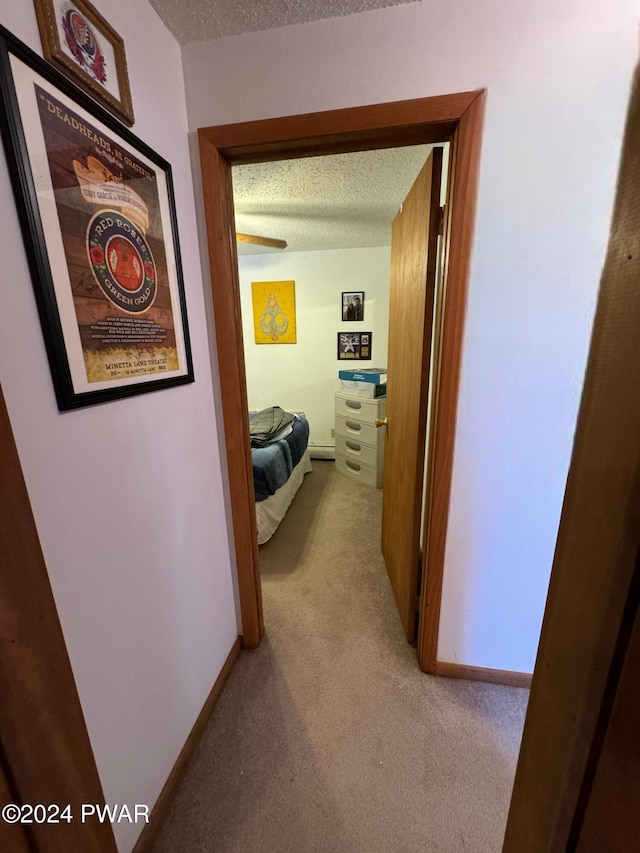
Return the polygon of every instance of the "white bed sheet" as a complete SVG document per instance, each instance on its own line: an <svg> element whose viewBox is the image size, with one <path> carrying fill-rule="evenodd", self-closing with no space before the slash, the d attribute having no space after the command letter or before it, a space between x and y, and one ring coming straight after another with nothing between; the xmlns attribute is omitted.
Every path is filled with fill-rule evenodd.
<svg viewBox="0 0 640 853"><path fill-rule="evenodd" d="M272 495L265 500L256 503L256 515L258 534L258 545L264 544L270 539L284 517L293 499L304 479L304 475L312 471L309 449L308 446L302 457L293 470L291 475L287 482Z"/></svg>

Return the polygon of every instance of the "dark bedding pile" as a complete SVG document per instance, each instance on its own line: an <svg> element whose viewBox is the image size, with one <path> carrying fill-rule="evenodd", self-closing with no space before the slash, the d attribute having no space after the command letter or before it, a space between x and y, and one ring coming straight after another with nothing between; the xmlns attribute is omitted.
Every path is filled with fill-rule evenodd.
<svg viewBox="0 0 640 853"><path fill-rule="evenodd" d="M255 497L257 502L264 500L275 493L277 489L286 483L295 467L300 461L308 444L309 432L309 424L305 417L298 415L291 415L290 425L292 429L288 434L257 447L253 445L254 439L253 422L262 415L262 411L250 417L250 429L252 445L252 458L254 479ZM282 429L281 425L273 434L277 435Z"/></svg>

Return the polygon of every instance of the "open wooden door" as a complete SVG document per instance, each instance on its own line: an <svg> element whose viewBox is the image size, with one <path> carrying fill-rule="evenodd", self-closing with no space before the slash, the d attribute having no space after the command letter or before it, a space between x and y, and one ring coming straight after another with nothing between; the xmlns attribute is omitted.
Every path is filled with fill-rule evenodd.
<svg viewBox="0 0 640 853"><path fill-rule="evenodd" d="M382 548L386 566L407 639L412 643L416 641L420 571L420 531L432 330L436 274L437 240L441 222L440 195L443 149L437 148L430 154L392 224L387 407L387 434L383 483Z"/></svg>

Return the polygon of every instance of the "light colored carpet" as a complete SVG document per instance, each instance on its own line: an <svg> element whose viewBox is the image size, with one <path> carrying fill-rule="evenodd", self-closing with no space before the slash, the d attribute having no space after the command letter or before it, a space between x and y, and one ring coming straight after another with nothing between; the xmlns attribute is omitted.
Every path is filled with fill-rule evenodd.
<svg viewBox="0 0 640 853"><path fill-rule="evenodd" d="M426 676L419 671L415 650L405 641L379 548L381 492L350 482L329 462L316 461L277 533L260 551L267 637L256 652L242 652L199 743L152 849L158 853L243 851L247 853L363 853L395 851L494 853L500 852L528 696L527 690Z"/></svg>

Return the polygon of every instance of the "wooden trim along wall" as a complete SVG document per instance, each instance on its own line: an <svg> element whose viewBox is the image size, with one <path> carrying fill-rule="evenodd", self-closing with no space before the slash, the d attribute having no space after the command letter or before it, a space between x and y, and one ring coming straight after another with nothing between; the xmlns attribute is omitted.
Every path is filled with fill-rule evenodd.
<svg viewBox="0 0 640 853"><path fill-rule="evenodd" d="M435 666L450 488L463 329L475 207L484 98L483 90L442 96L206 128L198 131L227 458L242 618L244 647L255 648L264 632L255 522L249 434L246 422L247 403L230 167L236 164L437 142L452 141L452 188L446 230L448 245L444 273L446 294L439 380L439 397L434 424L434 483L428 506L429 558L427 575L432 574L428 595L421 596L422 668L431 672Z"/></svg>
<svg viewBox="0 0 640 853"><path fill-rule="evenodd" d="M446 662L437 662L433 674L439 676L506 685L515 687L530 688L532 681L532 675L528 673L513 671L498 670L489 668L477 667Z"/></svg>
<svg viewBox="0 0 640 853"><path fill-rule="evenodd" d="M466 310L467 290L475 217L485 96L483 91L461 116L451 142L449 185L447 195L443 265L440 349L435 360L432 429L428 451L430 472L423 530L422 551L427 569L421 596L418 642L418 654L421 667L427 673L436 674L439 629L444 571L445 549L449 510L464 324Z"/></svg>
<svg viewBox="0 0 640 853"><path fill-rule="evenodd" d="M253 475L251 459L245 369L234 223L231 165L200 131L199 137L201 168L203 177L205 214L219 367L234 536L241 615L243 628L242 641L245 648L257 648L263 636L264 628L258 560L257 528L253 492Z"/></svg>
<svg viewBox="0 0 640 853"><path fill-rule="evenodd" d="M0 550L2 570L0 576L0 768L9 790L12 802L19 804L70 804L75 819L70 822L29 824L25 841L29 850L46 851L76 850L91 853L117 853L111 823L82 822L78 818L81 803L104 804L104 797L49 581L3 396L0 388ZM6 836L13 828L0 820L0 850L17 850L16 839Z"/></svg>

